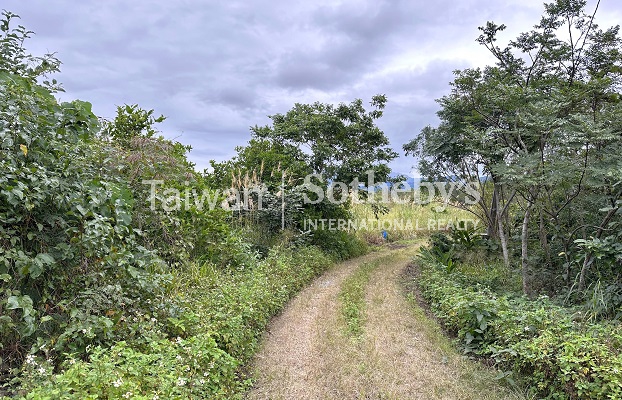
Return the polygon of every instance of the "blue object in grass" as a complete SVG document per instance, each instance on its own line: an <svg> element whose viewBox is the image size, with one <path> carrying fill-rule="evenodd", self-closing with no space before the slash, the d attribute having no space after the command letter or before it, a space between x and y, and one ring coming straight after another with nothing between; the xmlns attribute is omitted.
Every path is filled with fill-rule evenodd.
<svg viewBox="0 0 622 400"><path fill-rule="evenodd" d="M388 234L386 230L383 230L382 232L382 236L384 240L387 240L388 238Z"/></svg>

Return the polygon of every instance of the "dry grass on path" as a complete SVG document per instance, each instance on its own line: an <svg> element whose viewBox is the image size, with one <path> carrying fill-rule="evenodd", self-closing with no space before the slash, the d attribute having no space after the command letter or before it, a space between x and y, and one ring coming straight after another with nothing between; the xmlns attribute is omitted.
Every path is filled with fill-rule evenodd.
<svg viewBox="0 0 622 400"><path fill-rule="evenodd" d="M360 264L377 258L380 254L372 253L335 266L320 277L293 299L281 315L274 319L267 330L262 348L256 358L255 366L257 381L255 387L248 396L251 399L318 399L327 398L325 394L329 387L330 370L326 368L324 349L321 345L325 336L332 333L328 327L334 327L338 311L338 295L341 284Z"/></svg>
<svg viewBox="0 0 622 400"><path fill-rule="evenodd" d="M400 281L401 273L411 260L416 248L412 246L404 249L375 253L340 264L318 279L291 302L284 312L272 322L254 366L257 380L255 387L248 395L249 399L472 399L521 399L496 383L491 372L459 355L437 327L413 301L407 299ZM379 260L379 266L372 272L367 286L362 335L355 340L348 335L340 308L339 293L341 285L361 264Z"/></svg>

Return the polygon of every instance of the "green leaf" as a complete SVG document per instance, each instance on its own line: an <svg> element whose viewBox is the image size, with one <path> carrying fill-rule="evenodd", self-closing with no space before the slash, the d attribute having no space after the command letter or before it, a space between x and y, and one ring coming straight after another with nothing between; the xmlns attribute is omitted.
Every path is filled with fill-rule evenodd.
<svg viewBox="0 0 622 400"><path fill-rule="evenodd" d="M20 300L18 296L10 296L7 300L7 306L6 304L7 309L12 310L21 308L20 304Z"/></svg>
<svg viewBox="0 0 622 400"><path fill-rule="evenodd" d="M24 196L24 194L22 190L16 188L14 189L10 192L21 200L23 200Z"/></svg>

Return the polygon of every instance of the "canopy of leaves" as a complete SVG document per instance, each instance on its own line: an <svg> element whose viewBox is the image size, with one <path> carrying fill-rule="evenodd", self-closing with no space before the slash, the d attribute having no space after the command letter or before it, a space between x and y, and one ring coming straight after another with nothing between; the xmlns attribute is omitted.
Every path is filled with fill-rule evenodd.
<svg viewBox="0 0 622 400"><path fill-rule="evenodd" d="M375 121L382 117L387 98L383 95L376 95L371 100L372 111L365 111L362 100L358 99L348 104L341 103L337 106L317 102L313 104L297 104L285 114L271 115L272 126L252 127L254 137L297 147L303 150L298 155L301 161L308 165L314 173L322 174L328 180L350 183L357 178L362 180L367 170L374 170L377 181L387 180L390 170L387 164L399 155L390 148L388 140L383 131L376 126Z"/></svg>
<svg viewBox="0 0 622 400"><path fill-rule="evenodd" d="M482 181L483 176L494 191L494 196L484 194L481 206L482 217L496 228L497 205L503 212L501 216L511 237L513 227L507 214L510 209L518 210L519 218L525 217L529 234L523 238L523 263L542 257L541 269L554 268L553 279L565 277L567 282L578 273L571 254L580 250L573 244L574 240L603 235L603 228L610 232L619 221L620 182L622 178L622 106L620 95L622 72L622 49L618 26L603 30L595 22L595 12L587 14L584 0L557 0L545 5L545 13L533 30L523 33L504 47L497 45L497 35L506 28L489 21L483 28L477 42L486 47L497 59L496 65L480 69L456 70L451 93L440 99L439 126L426 128L404 147L405 153L417 156L421 173L431 178ZM542 246L529 252L527 243L538 243ZM601 210L613 207L613 216ZM538 224L528 218L532 210ZM561 265L567 265L563 274Z"/></svg>
<svg viewBox="0 0 622 400"><path fill-rule="evenodd" d="M232 159L222 162L210 161L212 169L207 175L212 187L224 188L244 186L249 187L253 184L262 183L272 190L281 187L283 177L290 186L295 183L300 183L306 175L313 172L304 161L305 155L298 147L285 143L258 138L252 138L246 146L240 146L236 148L237 154Z"/></svg>

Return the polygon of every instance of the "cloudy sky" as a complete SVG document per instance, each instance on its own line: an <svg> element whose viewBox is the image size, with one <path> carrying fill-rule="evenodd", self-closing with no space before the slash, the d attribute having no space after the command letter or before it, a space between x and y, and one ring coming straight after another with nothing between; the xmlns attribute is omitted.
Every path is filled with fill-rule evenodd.
<svg viewBox="0 0 622 400"><path fill-rule="evenodd" d="M367 104L375 93L387 94L388 102L384 117L378 122L397 151L426 125L436 124L437 99L448 92L453 70L494 63L485 49L475 43L479 27L490 20L509 26L502 38L508 40L537 23L543 10L543 2L536 0L354 0L333 1L323 0L299 2L280 0L215 1L197 0L104 0L2 0L0 7L20 15L21 24L37 33L26 47L35 55L54 51L63 63L62 72L57 78L64 86L63 100L81 99L92 102L97 115L113 119L117 105L136 104L169 117L160 127L163 135L194 146L190 156L199 169L207 167L209 159L224 160L233 156L235 146L244 145L250 138L249 126L269 124L268 115L287 112L295 103L329 102L336 103L362 98ZM597 19L602 28L622 22L622 4L617 0L602 0ZM402 157L391 164L395 171L409 174L414 160ZM588 0L588 10L594 10L597 0Z"/></svg>

